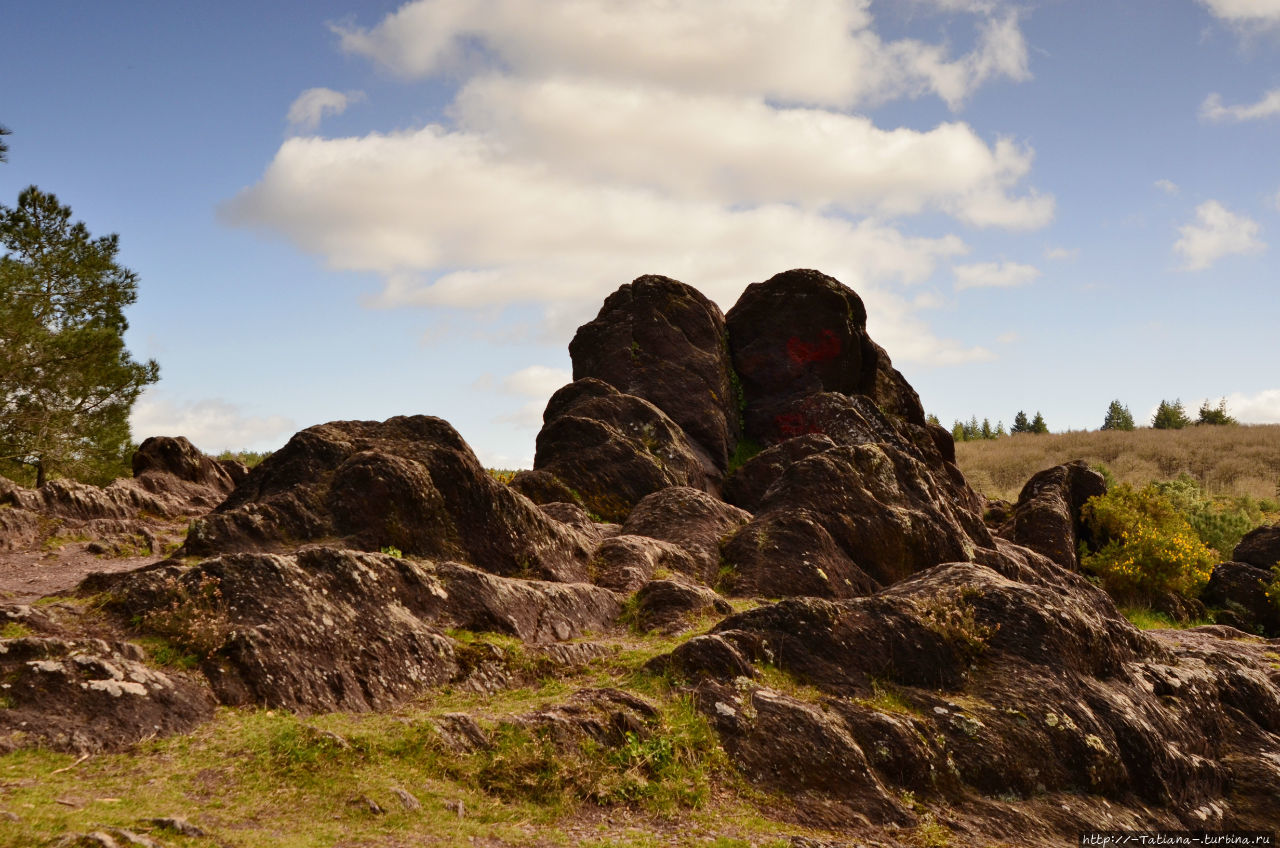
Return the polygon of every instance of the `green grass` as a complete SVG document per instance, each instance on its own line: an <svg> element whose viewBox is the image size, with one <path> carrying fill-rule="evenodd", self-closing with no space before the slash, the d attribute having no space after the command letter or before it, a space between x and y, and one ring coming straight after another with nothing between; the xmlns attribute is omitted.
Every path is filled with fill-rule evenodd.
<svg viewBox="0 0 1280 848"><path fill-rule="evenodd" d="M1184 629L1214 623L1212 619L1199 619L1181 623L1175 621L1167 614L1142 607L1126 607L1121 609L1122 614L1136 627L1142 630L1175 629Z"/></svg>

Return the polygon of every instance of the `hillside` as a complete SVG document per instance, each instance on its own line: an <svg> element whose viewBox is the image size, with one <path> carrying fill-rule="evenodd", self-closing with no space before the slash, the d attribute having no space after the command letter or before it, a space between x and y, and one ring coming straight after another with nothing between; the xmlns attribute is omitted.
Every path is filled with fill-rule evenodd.
<svg viewBox="0 0 1280 848"><path fill-rule="evenodd" d="M989 498L1016 500L1023 485L1037 471L1079 458L1093 465L1104 465L1116 481L1140 486L1153 481L1173 479L1184 473L1190 475L1210 494L1275 499L1280 488L1280 425L1242 425L1217 427L1191 427L1180 430L1083 431L1049 434L1020 434L997 439L962 442L956 445L957 463L972 487Z"/></svg>

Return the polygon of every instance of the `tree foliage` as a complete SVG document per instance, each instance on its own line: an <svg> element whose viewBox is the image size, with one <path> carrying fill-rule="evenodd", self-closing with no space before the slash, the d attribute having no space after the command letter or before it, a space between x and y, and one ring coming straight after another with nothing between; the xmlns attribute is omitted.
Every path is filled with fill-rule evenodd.
<svg viewBox="0 0 1280 848"><path fill-rule="evenodd" d="M1206 425L1233 425L1237 423L1236 419L1228 414L1226 399L1222 398L1216 407L1211 407L1208 400L1204 401L1199 410L1197 424Z"/></svg>
<svg viewBox="0 0 1280 848"><path fill-rule="evenodd" d="M3 137L11 134L11 131L2 125L0 125L0 162L5 162L7 159L8 146Z"/></svg>
<svg viewBox="0 0 1280 848"><path fill-rule="evenodd" d="M1019 410L1015 416L1010 432L1015 434L1020 433L1026 433L1031 432L1031 425L1024 411Z"/></svg>
<svg viewBox="0 0 1280 848"><path fill-rule="evenodd" d="M83 223L71 223L71 208L61 205L55 196L32 186L21 193L15 208L0 206L0 243L6 252L0 259L0 472L24 482L42 485L51 474L104 483L121 470L131 442L127 415L142 389L159 378L156 362L136 363L125 348L123 335L128 326L122 311L136 300L137 275L117 263L118 236L92 238Z"/></svg>
<svg viewBox="0 0 1280 848"><path fill-rule="evenodd" d="M1180 398L1171 403L1162 399L1153 417L1151 426L1155 429L1182 429L1191 423Z"/></svg>
<svg viewBox="0 0 1280 848"><path fill-rule="evenodd" d="M1041 413L1037 411L1031 423L1029 432L1039 434L1047 434L1049 429Z"/></svg>
<svg viewBox="0 0 1280 848"><path fill-rule="evenodd" d="M1117 399L1112 401L1109 406L1101 430L1133 431L1136 425L1130 410Z"/></svg>

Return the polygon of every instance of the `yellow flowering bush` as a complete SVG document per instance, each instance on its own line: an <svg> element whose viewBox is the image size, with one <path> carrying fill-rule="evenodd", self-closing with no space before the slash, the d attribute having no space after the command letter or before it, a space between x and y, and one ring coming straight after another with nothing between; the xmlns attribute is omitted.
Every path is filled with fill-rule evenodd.
<svg viewBox="0 0 1280 848"><path fill-rule="evenodd" d="M1082 517L1099 547L1095 552L1085 552L1082 558L1084 568L1097 576L1112 595L1121 601L1139 601L1150 596L1172 591L1191 598L1197 596L1208 581L1214 566L1221 559L1200 538L1183 513L1153 484L1137 490L1123 483L1102 496L1091 498L1082 509Z"/></svg>

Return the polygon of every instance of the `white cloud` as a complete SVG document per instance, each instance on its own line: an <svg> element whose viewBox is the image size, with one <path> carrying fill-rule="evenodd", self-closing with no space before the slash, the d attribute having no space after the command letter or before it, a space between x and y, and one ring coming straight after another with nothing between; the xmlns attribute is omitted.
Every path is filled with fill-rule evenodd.
<svg viewBox="0 0 1280 848"><path fill-rule="evenodd" d="M1260 424L1265 423L1280 423L1280 389L1270 389L1251 394L1235 393L1226 396L1228 413L1242 423ZM1218 399L1210 399L1210 404L1216 407Z"/></svg>
<svg viewBox="0 0 1280 848"><path fill-rule="evenodd" d="M1266 198L1270 206L1277 211L1280 211L1280 190L1278 190L1273 194Z"/></svg>
<svg viewBox="0 0 1280 848"><path fill-rule="evenodd" d="M532 161L505 159L491 142L430 126L418 132L351 139L294 138L284 144L260 181L222 208L229 222L272 230L328 260L334 268L378 272L387 280L376 306L426 305L477 308L523 303L561 305L591 303L642 273L661 273L691 282L723 306L732 303L745 285L791 267L817 267L842 279L879 307L889 326L903 328L907 348L952 358L965 354L910 337L919 331L891 286L923 282L940 261L966 251L959 237L914 238L873 220L854 222L778 203L736 209L714 202L675 198L645 188L580 181Z"/></svg>
<svg viewBox="0 0 1280 848"><path fill-rule="evenodd" d="M957 290L984 287L998 287L1003 288L1020 286L1032 282L1042 274L1038 269L1031 265L1009 262L985 262L953 266Z"/></svg>
<svg viewBox="0 0 1280 848"><path fill-rule="evenodd" d="M1265 94L1258 102L1247 105L1224 106L1220 94L1211 93L1202 104L1200 114L1202 119L1214 121L1240 121L1257 120L1280 115L1280 89L1273 89Z"/></svg>
<svg viewBox="0 0 1280 848"><path fill-rule="evenodd" d="M495 75L474 80L460 92L454 112L463 128L502 147L507 154L534 159L583 180L617 182L657 189L670 196L734 204L795 203L810 209L835 208L849 213L912 214L929 208L945 211L970 224L1021 229L1043 227L1053 218L1054 199L1033 193L1012 197L1009 191L1031 171L1032 152L1005 138L989 146L965 123L945 123L925 133L909 129L881 130L865 117L809 108L775 108L756 98L695 94L637 85L623 87L598 81L563 78L530 81Z"/></svg>
<svg viewBox="0 0 1280 848"><path fill-rule="evenodd" d="M1201 0L1202 4L1213 14L1219 18L1236 25L1252 24L1259 25L1280 24L1280 0Z"/></svg>
<svg viewBox="0 0 1280 848"><path fill-rule="evenodd" d="M1182 257L1184 270L1204 270L1219 259L1227 255L1260 253L1267 247L1258 237L1260 226L1247 216L1232 213L1215 200L1200 204L1196 210L1196 222L1179 228L1180 237L1174 245L1174 251Z"/></svg>
<svg viewBox="0 0 1280 848"><path fill-rule="evenodd" d="M151 436L184 436L204 452L215 454L224 450L261 450L278 448L296 431L296 425L292 420L282 416L254 416L245 414L238 406L220 399L207 399L195 401L176 401L166 397L161 390L147 389L134 405L130 418L131 433L138 443Z"/></svg>
<svg viewBox="0 0 1280 848"><path fill-rule="evenodd" d="M501 391L505 394L528 399L515 412L500 417L497 422L509 424L525 429L538 429L542 423L542 414L551 395L573 380L572 373L565 369L534 365L508 375L501 381Z"/></svg>
<svg viewBox="0 0 1280 848"><path fill-rule="evenodd" d="M1059 246L1045 249L1045 258L1054 261L1065 261L1074 260L1080 256L1080 248L1067 248Z"/></svg>
<svg viewBox="0 0 1280 848"><path fill-rule="evenodd" d="M662 3L619 4L610 0L578 0L555 3L529 3L524 0L488 0L466 3L453 0L418 0L402 7L371 29L336 26L344 50L369 57L402 76L422 77L465 68L477 61L477 45L493 54L517 75L537 77L568 75L660 84L675 89L765 97L789 102L841 107L933 92L956 108L978 87L993 78L1028 79L1027 50L1014 12L994 16L981 4L965 4L981 15L979 42L971 53L951 59L946 48L913 40L883 42L873 30L868 0L668 0Z"/></svg>
<svg viewBox="0 0 1280 848"><path fill-rule="evenodd" d="M911 238L889 221L917 213L942 213L972 226L1023 229L1045 226L1053 217L1054 200L1025 185L1034 152L1012 139L985 140L962 122L944 123L930 130L885 130L847 110L854 104L933 93L954 107L990 79L1028 79L1026 48L1015 13L996 3L936 0L947 11L977 15L975 49L955 58L946 47L913 40L883 41L874 31L868 0L677 0L640 4L577 0L533 4L516 0L416 0L371 28L339 27L343 47L408 77L453 77L461 84L446 125L354 138L297 137L283 143L261 180L221 207L224 221L271 231L338 269L377 273L385 280L371 307L431 306L480 311L533 303L544 311L543 331L570 332L617 286L647 272L684 279L726 308L747 284L791 267L816 267L855 287L867 302L878 339L904 361L955 362L991 357L990 352L938 338L915 315L931 302L905 291L968 250L957 235Z"/></svg>
<svg viewBox="0 0 1280 848"><path fill-rule="evenodd" d="M290 125L305 130L314 130L325 115L335 115L342 114L350 104L364 98L363 93L358 91L344 93L325 88L311 88L299 95L290 106L287 116Z"/></svg>
<svg viewBox="0 0 1280 848"><path fill-rule="evenodd" d="M1179 186L1170 180L1166 179L1159 179L1154 182L1154 186L1169 195L1177 195L1180 190Z"/></svg>

